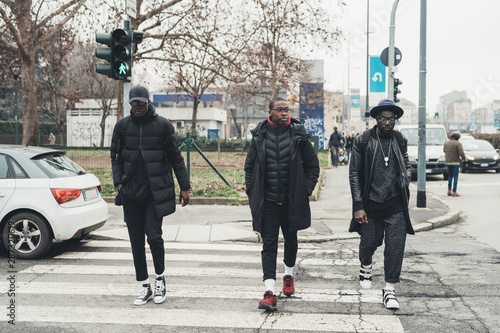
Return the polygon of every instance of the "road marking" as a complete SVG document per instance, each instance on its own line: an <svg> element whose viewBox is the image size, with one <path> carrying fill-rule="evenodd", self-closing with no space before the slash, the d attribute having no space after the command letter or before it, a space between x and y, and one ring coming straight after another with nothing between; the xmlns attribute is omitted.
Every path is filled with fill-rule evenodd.
<svg viewBox="0 0 500 333"><path fill-rule="evenodd" d="M17 321L44 322L84 323L97 324L123 324L127 325L136 324L141 322L150 325L203 327L218 328L241 328L262 329L274 331L290 330L311 332L316 331L356 332L364 331L391 332L398 333L404 331L398 317L392 315L361 315L301 313L278 313L268 314L259 310L244 312L239 311L197 310L169 309L152 303L139 309L133 305L124 308L86 307L73 307L19 306Z"/></svg>
<svg viewBox="0 0 500 333"><path fill-rule="evenodd" d="M237 252L235 251L250 252L262 252L262 245L231 244L209 243L179 243L165 242L164 245L166 250L195 250L226 251ZM299 253L340 254L352 255L353 253L357 253L357 250L348 249L334 250L323 250L319 248L311 248L310 244L307 243L299 244ZM82 245L83 248L91 247L92 248L97 248L101 247L106 248L130 248L130 241L110 241L92 240L94 241L87 242ZM150 248L147 244L145 248Z"/></svg>
<svg viewBox="0 0 500 333"><path fill-rule="evenodd" d="M173 254L166 253L165 258L166 261L179 262L209 262L255 264L260 264L261 260L260 256L238 256L216 255ZM57 259L80 260L133 260L131 253L119 252L66 252L53 258ZM355 266L359 265L359 259L344 259L322 258L309 258L300 260L300 266L325 266L342 265Z"/></svg>
<svg viewBox="0 0 500 333"><path fill-rule="evenodd" d="M17 284L16 293L23 294L49 294L103 296L137 296L140 291L137 284L123 283L83 283L55 282L25 282ZM180 285L167 283L167 299L188 298L244 299L250 299L259 300L263 297L259 286L235 286L228 288L227 286L207 285ZM287 302L299 302L303 301L312 302L339 303L381 303L381 291L373 289L369 290L346 290L303 288L297 287L296 293L291 297L281 297L280 301L284 300ZM7 292L9 287L8 282L0 282L0 289L3 293Z"/></svg>

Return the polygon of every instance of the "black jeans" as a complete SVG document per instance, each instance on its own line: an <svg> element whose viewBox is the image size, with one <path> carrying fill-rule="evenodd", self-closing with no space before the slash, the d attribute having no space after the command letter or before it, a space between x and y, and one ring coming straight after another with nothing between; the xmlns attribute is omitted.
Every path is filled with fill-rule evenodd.
<svg viewBox="0 0 500 333"><path fill-rule="evenodd" d="M368 218L368 223L362 225L360 232L361 238L359 248L359 258L362 265L367 266L372 264L372 257L377 248L382 244L385 237L384 265L385 281L389 283L396 283L400 281L400 276L402 267L404 251L406 239L406 224L403 212L399 212L389 216L380 218Z"/></svg>
<svg viewBox="0 0 500 333"><path fill-rule="evenodd" d="M121 195L123 205L124 217L127 227L130 239L137 281L142 281L149 278L146 259L145 246L145 234L147 237L147 241L149 245L153 259L156 274L160 274L164 272L165 266L165 256L164 243L162 237L162 218L157 217L155 211L154 206L152 201L139 202L128 198L124 195Z"/></svg>
<svg viewBox="0 0 500 333"><path fill-rule="evenodd" d="M261 235L263 243L263 249L261 253L263 273L263 279L276 279L276 266L278 245L279 233L279 228L281 227L284 240L284 263L289 267L295 266L298 246L297 231L289 231L290 222L288 216L288 204L284 204L280 205L275 202L265 201L262 218Z"/></svg>

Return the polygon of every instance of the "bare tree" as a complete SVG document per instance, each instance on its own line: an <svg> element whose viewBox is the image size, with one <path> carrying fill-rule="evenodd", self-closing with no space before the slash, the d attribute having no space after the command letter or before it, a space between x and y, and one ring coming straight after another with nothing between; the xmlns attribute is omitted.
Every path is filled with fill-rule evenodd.
<svg viewBox="0 0 500 333"><path fill-rule="evenodd" d="M36 54L40 46L52 44L52 37L66 25L84 6L86 0L71 0L52 2L40 0L0 0L0 48L4 48L16 56L21 66L21 86L23 110L23 143L25 143L33 136L32 141L35 145L39 143L39 130L37 108L37 84L35 78Z"/></svg>

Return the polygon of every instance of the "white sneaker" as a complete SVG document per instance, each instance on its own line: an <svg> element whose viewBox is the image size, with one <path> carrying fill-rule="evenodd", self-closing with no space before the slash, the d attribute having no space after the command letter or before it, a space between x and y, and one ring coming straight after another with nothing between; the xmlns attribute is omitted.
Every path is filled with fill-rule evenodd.
<svg viewBox="0 0 500 333"><path fill-rule="evenodd" d="M386 308L388 309L395 310L399 309L399 304L396 298L395 291L396 290L390 289L384 289L382 290L383 294L383 302Z"/></svg>
<svg viewBox="0 0 500 333"><path fill-rule="evenodd" d="M163 275L161 278L157 278L155 281L155 284L154 301L157 304L163 303L166 298L166 293L165 278Z"/></svg>
<svg viewBox="0 0 500 333"><path fill-rule="evenodd" d="M360 271L359 275L360 285L363 289L367 289L371 288L372 280L372 275L371 273L372 269L372 265L366 266L361 265Z"/></svg>
<svg viewBox="0 0 500 333"><path fill-rule="evenodd" d="M153 293L151 289L150 284L143 284L143 288L140 296L137 297L134 301L134 305L143 305L153 298Z"/></svg>

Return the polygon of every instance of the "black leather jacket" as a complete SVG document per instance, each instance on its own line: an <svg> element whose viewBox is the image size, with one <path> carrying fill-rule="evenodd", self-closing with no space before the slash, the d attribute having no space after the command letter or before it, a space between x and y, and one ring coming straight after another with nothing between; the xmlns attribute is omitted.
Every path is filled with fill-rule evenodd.
<svg viewBox="0 0 500 333"><path fill-rule="evenodd" d="M363 135L359 135L354 139L349 168L349 176L353 206L353 217L351 221L349 230L350 232L359 231L361 226L358 222L354 220L354 211L363 210L367 199L373 172L373 165L374 157L381 151L378 147L379 143L376 136L376 126L369 130L369 139L365 149L363 146ZM409 215L408 209L409 197L409 183L411 178L412 170L408 157L407 148L407 140L402 136L402 146L393 134L392 139L393 141L391 145L397 159L399 167L399 184L403 198L404 212L407 228L407 233L414 234L414 232Z"/></svg>

